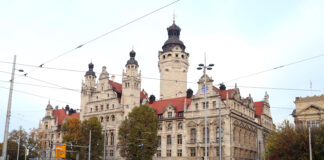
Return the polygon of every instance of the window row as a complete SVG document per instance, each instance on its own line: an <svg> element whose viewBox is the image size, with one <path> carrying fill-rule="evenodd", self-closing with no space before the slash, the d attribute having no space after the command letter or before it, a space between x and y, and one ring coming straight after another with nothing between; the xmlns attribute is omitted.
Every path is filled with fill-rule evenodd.
<svg viewBox="0 0 324 160"><path fill-rule="evenodd" d="M202 110L203 109L207 108L208 110L209 106L209 102L207 101L206 103L204 102L201 103L202 108L201 106ZM214 109L219 107L220 104L216 104L218 103L216 101L212 101L212 106ZM199 108L199 103L195 103L195 109L198 110L199 110L200 106Z"/></svg>
<svg viewBox="0 0 324 160"><path fill-rule="evenodd" d="M197 132L196 128L191 128L190 131L190 143L196 143L197 141ZM216 141L218 144L220 138L221 140L222 142L223 140L223 131L222 127L220 132L219 127L217 127L216 130ZM206 135L205 133L205 128L203 128L203 137L202 142L208 141L206 142L209 143L210 141L210 130L208 127L206 130L207 130L207 134ZM206 136L207 135L207 138Z"/></svg>
<svg viewBox="0 0 324 160"><path fill-rule="evenodd" d="M104 121L104 117L101 116L99 119L102 124ZM111 115L111 121L115 121L115 116L113 115ZM105 117L106 122L109 122L110 117L108 116Z"/></svg>
<svg viewBox="0 0 324 160"><path fill-rule="evenodd" d="M104 105L100 105L100 109L99 106L95 106L93 109L91 106L90 111L90 112L94 112L95 111L96 112L105 110L109 110L110 109L110 105L108 104L107 103L105 108ZM112 104L111 107L111 109L114 109L115 108L115 104Z"/></svg>
<svg viewBox="0 0 324 160"><path fill-rule="evenodd" d="M167 158L168 157L172 157L172 150L167 150L166 153ZM177 152L177 157L182 157L182 149L178 149ZM157 150L156 157L161 157L162 155L162 154L161 150Z"/></svg>
<svg viewBox="0 0 324 160"><path fill-rule="evenodd" d="M177 126L177 129L181 129L179 130L183 129L183 123L181 122L179 122ZM167 130L172 130L173 126L173 124L172 123L168 123L167 126ZM158 126L158 130L162 130L163 129L163 125L160 123Z"/></svg>
<svg viewBox="0 0 324 160"><path fill-rule="evenodd" d="M175 118L176 115L173 115L173 112L168 112L167 118ZM158 119L164 119L163 114L158 114ZM178 117L183 117L183 112L178 112Z"/></svg>
<svg viewBox="0 0 324 160"><path fill-rule="evenodd" d="M187 59L187 57L183 54L179 55L177 52L175 55L174 53L174 57L178 57L177 58L179 57L180 59L180 55L182 59ZM169 58L173 57L171 53L170 53L166 55L163 55L162 58L165 59L166 57Z"/></svg>

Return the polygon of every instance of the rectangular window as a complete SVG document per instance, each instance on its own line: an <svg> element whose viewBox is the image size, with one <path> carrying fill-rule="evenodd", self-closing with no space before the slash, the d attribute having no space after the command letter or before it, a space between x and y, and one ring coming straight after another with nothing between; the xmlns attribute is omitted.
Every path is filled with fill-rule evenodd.
<svg viewBox="0 0 324 160"><path fill-rule="evenodd" d="M191 157L195 157L196 156L196 152L195 148L190 148L190 155Z"/></svg>
<svg viewBox="0 0 324 160"><path fill-rule="evenodd" d="M172 118L172 112L168 112L168 118Z"/></svg>
<svg viewBox="0 0 324 160"><path fill-rule="evenodd" d="M183 117L183 112L179 112L178 115L178 117Z"/></svg>
<svg viewBox="0 0 324 160"><path fill-rule="evenodd" d="M315 120L313 120L312 123L312 127L315 127Z"/></svg>
<svg viewBox="0 0 324 160"><path fill-rule="evenodd" d="M167 135L167 144L170 145L172 144L171 135Z"/></svg>
<svg viewBox="0 0 324 160"><path fill-rule="evenodd" d="M178 149L177 151L177 155L178 157L182 157L182 149Z"/></svg>
<svg viewBox="0 0 324 160"><path fill-rule="evenodd" d="M167 157L171 157L171 150L167 150Z"/></svg>
<svg viewBox="0 0 324 160"><path fill-rule="evenodd" d="M158 136L158 146L161 146L161 136Z"/></svg>
<svg viewBox="0 0 324 160"><path fill-rule="evenodd" d="M205 109L205 107L208 109L209 107L209 102L206 102L206 106L205 105L205 102L202 102L203 106L203 109Z"/></svg>
<svg viewBox="0 0 324 160"><path fill-rule="evenodd" d="M182 144L182 135L180 133L177 137L177 142L178 144Z"/></svg>
<svg viewBox="0 0 324 160"><path fill-rule="evenodd" d="M307 121L307 127L310 127L310 121Z"/></svg>
<svg viewBox="0 0 324 160"><path fill-rule="evenodd" d="M320 120L317 120L316 125L316 127L320 127Z"/></svg>
<svg viewBox="0 0 324 160"><path fill-rule="evenodd" d="M161 150L157 150L157 154L156 155L157 157L161 157Z"/></svg>
<svg viewBox="0 0 324 160"><path fill-rule="evenodd" d="M200 109L199 108L199 106L197 102L195 105L196 110Z"/></svg>
<svg viewBox="0 0 324 160"><path fill-rule="evenodd" d="M114 156L114 151L112 150L110 150L110 156Z"/></svg>
<svg viewBox="0 0 324 160"><path fill-rule="evenodd" d="M104 108L102 104L101 106L101 110L105 109Z"/></svg>
<svg viewBox="0 0 324 160"><path fill-rule="evenodd" d="M216 108L216 101L213 101L213 108Z"/></svg>

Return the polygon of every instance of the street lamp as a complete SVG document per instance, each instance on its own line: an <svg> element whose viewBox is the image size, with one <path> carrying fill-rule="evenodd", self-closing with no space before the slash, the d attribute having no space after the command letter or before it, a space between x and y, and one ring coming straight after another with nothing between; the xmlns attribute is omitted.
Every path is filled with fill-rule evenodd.
<svg viewBox="0 0 324 160"><path fill-rule="evenodd" d="M205 100L204 107L204 115L205 125L204 123L205 129L205 136L204 140L205 144L205 151L204 156L205 158L203 159L207 160L207 148L208 150L207 143L207 101L206 92L208 91L208 87L206 85L207 81L206 77L207 79L206 73L206 69L208 70L212 70L212 66L213 68L214 64L209 64L207 67L206 62L206 54L204 54L204 64L200 64L198 65L197 70L202 70L203 68L204 80L204 87L203 85L202 90L204 93L204 102Z"/></svg>

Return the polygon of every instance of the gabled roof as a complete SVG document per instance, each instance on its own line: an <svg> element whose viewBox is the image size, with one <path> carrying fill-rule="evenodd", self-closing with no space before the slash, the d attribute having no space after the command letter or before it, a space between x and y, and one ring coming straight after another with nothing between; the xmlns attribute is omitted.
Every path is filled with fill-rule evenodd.
<svg viewBox="0 0 324 160"><path fill-rule="evenodd" d="M260 101L258 102L254 102L255 114L259 116L260 118L263 112L264 102L265 101Z"/></svg>
<svg viewBox="0 0 324 160"><path fill-rule="evenodd" d="M313 108L320 111L320 110L324 110L324 109L321 109L321 108L317 106L312 104L313 105L310 105L307 107L301 110L297 113L297 115L311 108ZM296 112L295 113L296 115Z"/></svg>
<svg viewBox="0 0 324 160"><path fill-rule="evenodd" d="M169 104L174 107L176 113L185 111L184 110L184 106L185 100L186 99L186 106L188 107L191 103L191 98L188 98L187 99L185 95L184 97L180 97L168 99L158 100L160 101L155 101L151 104L148 103L146 104L150 106L155 110L156 114L163 114L167 106L169 106Z"/></svg>
<svg viewBox="0 0 324 160"><path fill-rule="evenodd" d="M115 82L111 80L109 80L109 84L111 85L113 90L118 93L122 93L122 85L119 83Z"/></svg>
<svg viewBox="0 0 324 160"><path fill-rule="evenodd" d="M228 97L229 99L232 98L232 91L235 89L221 90L217 88L218 87L213 86L213 90L220 93L222 101L223 100L225 100L227 95L228 92Z"/></svg>
<svg viewBox="0 0 324 160"><path fill-rule="evenodd" d="M68 119L73 117L80 118L80 113L73 113L69 115L70 114L66 114L67 111L67 113L69 112L64 109L56 109L58 110L53 110L53 116L58 120L58 124L59 126L62 125L62 124L64 120L64 119Z"/></svg>

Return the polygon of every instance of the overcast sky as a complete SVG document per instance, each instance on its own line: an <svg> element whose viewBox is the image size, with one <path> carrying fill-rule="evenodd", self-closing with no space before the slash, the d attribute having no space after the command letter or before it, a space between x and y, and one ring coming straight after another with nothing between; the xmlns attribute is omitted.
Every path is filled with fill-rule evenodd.
<svg viewBox="0 0 324 160"><path fill-rule="evenodd" d="M295 97L302 97L323 94L324 90L324 56L314 59L234 81L228 81L236 78L323 54L324 44L324 0L310 0L306 1L296 0L276 0L268 1L254 0L222 1L212 0L208 1L182 0L170 6L108 35L44 65L46 67L51 67L86 71L89 62L93 61L96 72L100 72L102 66L106 66L110 75L116 75L116 81L121 82L121 74L129 57L129 53L133 45L143 77L159 78L158 61L158 52L167 38L166 28L172 24L172 14L176 13L176 23L182 29L180 38L186 46L186 50L190 55L190 66L188 74L188 81L196 83L203 72L196 70L196 66L204 60L203 56L206 51L207 63L215 63L213 70L207 72L214 80L215 85L223 81L228 88L233 88L236 82L240 89L242 97L247 97L250 93L255 101L263 100L264 94L268 92L270 99L271 112L275 125L286 119L293 120L290 115L293 110ZM111 1L103 0L45 0L1 0L0 5L0 61L13 62L13 56L17 54L17 63L35 65L39 65L73 48L132 20L172 2L171 0L128 0ZM39 122L45 114L45 108L50 98L52 106L64 107L67 103L74 108L79 108L80 102L80 92L41 87L20 84L28 83L46 86L51 86L34 79L50 82L68 88L79 90L85 73L39 69L18 65L16 69L21 69L30 74L26 77L21 77L22 73L16 72L14 89L31 93L42 97L35 96L17 92L13 92L12 111L10 125L10 130L23 126L26 130L38 126ZM0 88L0 143L3 139L9 89ZM142 87L150 94L159 95L159 80L142 78ZM12 64L0 63L0 87L8 88L10 75L2 72L11 72ZM281 90L247 88L242 86L257 87L303 89L309 90L311 80L313 91ZM187 88L192 88L196 93L198 85L194 83L189 83Z"/></svg>

